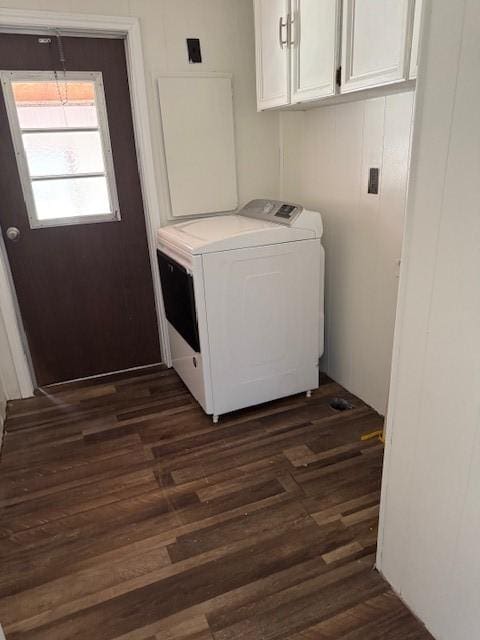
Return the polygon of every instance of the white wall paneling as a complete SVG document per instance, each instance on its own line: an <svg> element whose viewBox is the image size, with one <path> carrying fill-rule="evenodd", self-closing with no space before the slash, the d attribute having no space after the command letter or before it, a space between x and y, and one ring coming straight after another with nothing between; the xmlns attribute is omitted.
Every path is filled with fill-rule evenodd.
<svg viewBox="0 0 480 640"><path fill-rule="evenodd" d="M233 106L232 101L232 80L229 74L166 74L159 79L158 84L162 118L162 124L172 215L178 217L235 210L238 204Z"/></svg>
<svg viewBox="0 0 480 640"><path fill-rule="evenodd" d="M480 269L480 124L477 106L480 101L480 78L477 71L480 54L480 5L477 0L426 0L426 22L420 62L404 252L393 363L378 556L378 567L438 640L474 640L480 627L479 591L480 561L478 534L480 527L480 393L480 289L477 282Z"/></svg>
<svg viewBox="0 0 480 640"><path fill-rule="evenodd" d="M413 93L408 92L369 100L320 108L307 111L282 113L282 197L322 213L325 227L324 242L326 257L326 349L322 367L329 375L383 413L386 409L398 281L399 262L401 253L413 99ZM380 195L367 194L369 167L378 167L380 171Z"/></svg>

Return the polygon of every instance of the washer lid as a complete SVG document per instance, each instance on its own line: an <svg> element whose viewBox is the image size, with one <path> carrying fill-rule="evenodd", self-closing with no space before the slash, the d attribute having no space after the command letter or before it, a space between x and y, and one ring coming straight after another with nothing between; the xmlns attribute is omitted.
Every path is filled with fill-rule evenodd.
<svg viewBox="0 0 480 640"><path fill-rule="evenodd" d="M288 242L307 239L315 237L315 232L310 229L300 229L240 215L232 214L188 221L161 228L157 233L157 240L159 244L171 245L193 254L198 254Z"/></svg>

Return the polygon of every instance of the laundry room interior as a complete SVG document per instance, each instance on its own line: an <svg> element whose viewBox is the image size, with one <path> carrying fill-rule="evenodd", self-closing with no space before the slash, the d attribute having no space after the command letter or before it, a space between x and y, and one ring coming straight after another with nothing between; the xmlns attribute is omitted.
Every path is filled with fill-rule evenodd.
<svg viewBox="0 0 480 640"><path fill-rule="evenodd" d="M478 74L480 7L472 0L86 0L0 0L0 639L13 640L241 640L359 639L474 640L480 622L476 592L480 566L475 534L478 530L480 371L475 354L480 346L480 297L475 276L480 266Z"/></svg>

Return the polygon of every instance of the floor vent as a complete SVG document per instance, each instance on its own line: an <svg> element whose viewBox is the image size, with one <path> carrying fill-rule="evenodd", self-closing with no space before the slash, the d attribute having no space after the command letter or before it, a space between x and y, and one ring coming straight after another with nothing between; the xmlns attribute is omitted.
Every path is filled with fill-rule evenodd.
<svg viewBox="0 0 480 640"><path fill-rule="evenodd" d="M346 400L342 398L334 398L330 401L329 405L331 408L337 411L342 411L351 410L354 408L353 405Z"/></svg>

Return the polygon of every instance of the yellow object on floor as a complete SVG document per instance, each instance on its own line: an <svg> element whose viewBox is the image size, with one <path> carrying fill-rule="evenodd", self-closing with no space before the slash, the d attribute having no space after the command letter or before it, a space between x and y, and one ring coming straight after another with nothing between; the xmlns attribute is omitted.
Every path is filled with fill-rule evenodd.
<svg viewBox="0 0 480 640"><path fill-rule="evenodd" d="M361 440L364 441L372 439L378 437L379 441L383 443L384 443L384 431L382 430L378 430L365 434L361 436Z"/></svg>

